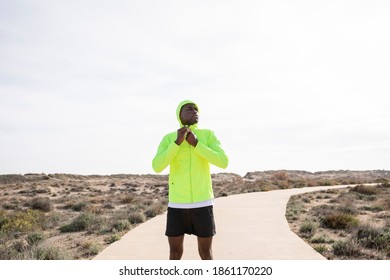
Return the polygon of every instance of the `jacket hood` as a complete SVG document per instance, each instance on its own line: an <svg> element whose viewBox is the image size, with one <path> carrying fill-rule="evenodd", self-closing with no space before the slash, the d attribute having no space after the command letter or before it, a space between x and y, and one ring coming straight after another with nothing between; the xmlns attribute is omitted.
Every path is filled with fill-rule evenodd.
<svg viewBox="0 0 390 280"><path fill-rule="evenodd" d="M180 113L183 106L187 104L194 104L198 110L199 113L199 109L198 105L194 102L190 100L185 100L181 102L180 102L176 110L177 121L178 119L181 128L182 127L184 126L181 121L180 118ZM197 124L198 126L197 122L196 124L190 126L190 128L197 128Z"/></svg>

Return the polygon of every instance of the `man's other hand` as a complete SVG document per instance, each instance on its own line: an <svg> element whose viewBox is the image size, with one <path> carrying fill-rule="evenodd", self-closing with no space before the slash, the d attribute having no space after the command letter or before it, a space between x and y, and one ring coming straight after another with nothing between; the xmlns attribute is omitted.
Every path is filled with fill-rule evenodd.
<svg viewBox="0 0 390 280"><path fill-rule="evenodd" d="M187 135L186 139L188 143L194 147L196 147L196 146L198 142L198 141L195 134L190 130L189 130L187 134Z"/></svg>
<svg viewBox="0 0 390 280"><path fill-rule="evenodd" d="M177 130L177 138L175 142L176 144L180 146L186 138L188 132L190 131L189 128L185 127L183 127Z"/></svg>

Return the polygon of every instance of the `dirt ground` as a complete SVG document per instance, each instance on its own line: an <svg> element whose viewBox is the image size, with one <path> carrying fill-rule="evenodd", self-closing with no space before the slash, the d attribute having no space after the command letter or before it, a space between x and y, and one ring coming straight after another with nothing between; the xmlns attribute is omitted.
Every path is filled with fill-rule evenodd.
<svg viewBox="0 0 390 280"><path fill-rule="evenodd" d="M376 185L364 185L343 189L339 189L309 193L299 195L291 197L286 209L286 217L289 222L291 230L302 238L316 250L329 259L350 259L354 260L363 259L390 259L390 185L387 183Z"/></svg>
<svg viewBox="0 0 390 280"><path fill-rule="evenodd" d="M168 175L91 175L87 176L67 174L26 174L24 175L0 175L0 259L91 259L108 245L118 240L131 229L166 210L168 191ZM344 171L332 171L313 173L302 171L280 171L249 172L245 177L230 173L212 174L215 197L244 193L308 186L364 183L390 179L390 171L366 171L362 172ZM320 195L324 197L328 195L333 198L321 199L317 198L308 199L314 205L323 203L330 199L334 199L332 194ZM373 220L373 218L362 215L361 219ZM306 217L304 212L301 212L302 218ZM376 217L381 213L375 212ZM380 222L387 223L387 219ZM293 224L293 228L299 226Z"/></svg>

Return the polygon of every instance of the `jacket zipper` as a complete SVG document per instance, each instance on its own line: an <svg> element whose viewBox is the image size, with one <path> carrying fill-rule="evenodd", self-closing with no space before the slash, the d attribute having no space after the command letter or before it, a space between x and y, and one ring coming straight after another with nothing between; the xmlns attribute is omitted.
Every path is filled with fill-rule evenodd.
<svg viewBox="0 0 390 280"><path fill-rule="evenodd" d="M190 175L190 182L191 198L191 203L193 203L193 193L192 178L192 158L191 145L189 145L190 162L190 170L189 175L190 173L189 177Z"/></svg>

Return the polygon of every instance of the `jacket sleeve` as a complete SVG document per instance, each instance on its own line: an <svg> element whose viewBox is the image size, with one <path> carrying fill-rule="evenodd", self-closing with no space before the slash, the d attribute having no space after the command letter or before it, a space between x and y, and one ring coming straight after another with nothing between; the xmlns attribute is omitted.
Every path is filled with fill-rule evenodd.
<svg viewBox="0 0 390 280"><path fill-rule="evenodd" d="M168 136L164 137L159 146L156 154L152 162L152 166L155 172L158 173L162 172L171 162L179 150L179 146L173 141L172 142Z"/></svg>
<svg viewBox="0 0 390 280"><path fill-rule="evenodd" d="M212 131L211 134L207 144L200 141L199 141L194 150L196 152L212 164L217 166L221 168L226 168L228 165L228 158L221 146L220 142Z"/></svg>

